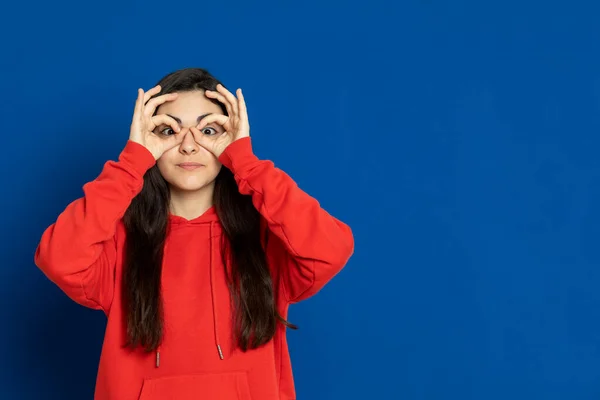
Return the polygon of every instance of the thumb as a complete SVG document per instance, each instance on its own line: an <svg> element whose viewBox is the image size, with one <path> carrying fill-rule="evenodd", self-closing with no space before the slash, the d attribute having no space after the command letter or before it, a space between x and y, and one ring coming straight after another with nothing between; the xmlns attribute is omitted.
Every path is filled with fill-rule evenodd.
<svg viewBox="0 0 600 400"><path fill-rule="evenodd" d="M190 131L191 131L194 137L195 142L209 151L213 153L214 153L214 141L208 136L201 133L200 130L195 127L190 127Z"/></svg>
<svg viewBox="0 0 600 400"><path fill-rule="evenodd" d="M164 144L164 151L170 150L171 149L181 144L184 138L184 132L182 129L181 131L174 134L162 140Z"/></svg>

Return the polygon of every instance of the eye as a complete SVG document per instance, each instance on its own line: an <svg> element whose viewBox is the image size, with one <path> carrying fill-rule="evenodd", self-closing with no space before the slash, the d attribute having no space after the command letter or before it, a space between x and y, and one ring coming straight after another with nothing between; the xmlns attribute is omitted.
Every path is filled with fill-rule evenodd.
<svg viewBox="0 0 600 400"><path fill-rule="evenodd" d="M175 131L170 127L166 127L160 130L159 131L159 132L161 135L168 136L172 134L175 134ZM167 133L169 131L172 133Z"/></svg>
<svg viewBox="0 0 600 400"><path fill-rule="evenodd" d="M207 135L214 135L219 132L211 127L205 127L200 131L203 133ZM212 130L212 134L211 132Z"/></svg>

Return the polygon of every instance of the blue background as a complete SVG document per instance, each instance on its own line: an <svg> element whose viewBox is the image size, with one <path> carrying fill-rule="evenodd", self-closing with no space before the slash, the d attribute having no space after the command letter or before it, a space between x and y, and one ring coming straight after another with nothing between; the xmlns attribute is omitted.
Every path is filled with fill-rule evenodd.
<svg viewBox="0 0 600 400"><path fill-rule="evenodd" d="M82 185L98 176L106 159L115 159L127 140L137 88L149 89L167 72L189 66L205 67L231 88L244 88L257 156L273 160L334 215L353 227L357 248L346 268L320 294L290 309L290 319L302 328L288 334L299 399L597 399L600 395L600 209L599 112L600 98L599 7L592 2L479 1L261 2L108 1L100 2L11 2L2 12L2 126L3 130L2 263L0 270L0 399L91 399L105 322L104 315L73 303L34 266L33 254L43 231L71 201L83 195Z"/></svg>

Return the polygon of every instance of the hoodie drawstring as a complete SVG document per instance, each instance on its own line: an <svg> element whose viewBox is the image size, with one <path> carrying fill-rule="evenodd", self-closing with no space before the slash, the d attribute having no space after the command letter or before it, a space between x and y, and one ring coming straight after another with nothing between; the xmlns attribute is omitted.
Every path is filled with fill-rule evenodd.
<svg viewBox="0 0 600 400"><path fill-rule="evenodd" d="M218 328L218 320L216 302L216 291L214 265L213 233L213 229L214 221L210 221L210 231L209 235L210 239L209 248L209 258L211 297L213 313L214 335L215 344L218 352L219 357L222 361L224 357L220 343L220 340ZM155 365L158 369L160 365L160 350L161 346L159 344L156 350L156 361Z"/></svg>
<svg viewBox="0 0 600 400"><path fill-rule="evenodd" d="M218 324L218 320L216 302L216 286L214 281L215 277L214 267L213 242L213 227L214 223L212 220L210 223L210 270L211 292L212 304L213 312L214 334L214 338L218 353L221 360L225 359L220 345L219 339Z"/></svg>

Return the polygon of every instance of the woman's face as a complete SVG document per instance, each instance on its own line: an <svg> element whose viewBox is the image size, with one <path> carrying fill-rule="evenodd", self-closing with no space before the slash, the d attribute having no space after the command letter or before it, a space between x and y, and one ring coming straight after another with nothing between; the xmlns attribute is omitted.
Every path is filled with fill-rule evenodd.
<svg viewBox="0 0 600 400"><path fill-rule="evenodd" d="M210 152L195 142L194 137L189 128L198 126L201 118L208 114L223 114L221 108L206 97L203 91L196 90L188 92L180 92L175 100L166 102L160 105L157 110L157 114L167 114L174 118L180 125L181 131L184 136L181 144L166 151L156 162L162 175L172 188L181 191L196 191L214 183L214 181L222 166L216 157ZM212 134L223 132L223 128L217 124L210 124L202 129L202 134ZM175 133L172 128L167 125L158 125L154 131L154 133L171 135ZM203 165L193 169L185 168L180 163L198 163Z"/></svg>

